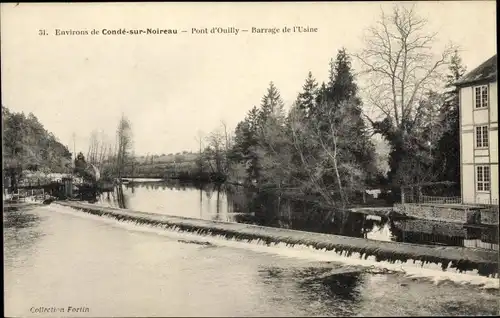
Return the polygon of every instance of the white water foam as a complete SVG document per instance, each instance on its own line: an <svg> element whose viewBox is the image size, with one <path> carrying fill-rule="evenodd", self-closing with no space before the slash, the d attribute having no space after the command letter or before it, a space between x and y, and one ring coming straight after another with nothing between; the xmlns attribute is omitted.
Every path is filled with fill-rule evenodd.
<svg viewBox="0 0 500 318"><path fill-rule="evenodd" d="M43 209L106 223L110 225L133 231L152 233L183 241L192 241L233 248L239 248L262 253L269 253L281 256L306 260L341 263L348 265L382 269L402 273L407 277L432 281L436 284L449 281L459 284L467 284L476 286L486 289L500 289L500 279L477 275L477 271L462 273L448 267L447 271L442 271L440 264L428 263L422 266L410 259L406 262L397 261L393 263L385 261L377 262L374 256L370 256L366 259L360 257L360 253L354 253L350 256L340 255L333 251L322 250L304 245L295 245L291 247L284 243L279 243L268 246L260 239L248 241L238 240L234 238L228 238L223 235L210 235L193 232L180 231L179 228L166 228L161 225L154 225L138 224L132 221L120 221L111 217L103 217L55 204L42 207Z"/></svg>
<svg viewBox="0 0 500 318"><path fill-rule="evenodd" d="M159 182L164 181L164 179L156 178L123 178L124 181L137 182L143 183L152 182Z"/></svg>

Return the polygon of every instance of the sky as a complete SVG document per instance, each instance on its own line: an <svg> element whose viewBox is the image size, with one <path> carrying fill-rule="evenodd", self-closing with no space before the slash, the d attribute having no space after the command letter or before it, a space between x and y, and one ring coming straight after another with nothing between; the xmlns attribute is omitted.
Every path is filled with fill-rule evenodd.
<svg viewBox="0 0 500 318"><path fill-rule="evenodd" d="M295 99L310 70L319 82L327 80L329 60L335 57L338 49L345 47L348 52L355 53L363 48L362 33L379 19L381 10L390 10L395 2L245 3L113 3L1 4L2 104L14 112L34 113L44 126L72 150L87 152L91 131L98 131L113 140L120 116L124 114L130 119L133 129L135 153L139 155L171 153L198 149L197 134L205 135L218 128L222 120L232 129L261 98L271 81L275 83L288 108ZM438 32L439 41L433 48L437 53L449 40L460 45L463 63L471 70L496 53L496 5L494 1L416 1L417 13L429 20L428 30ZM191 34L192 28L232 27L241 29L283 27L299 26L317 28L317 33L257 34L248 33L230 34ZM107 29L142 29L151 28L189 30L175 35L90 35L54 36L55 30L98 30ZM47 36L38 35L41 29L47 30Z"/></svg>

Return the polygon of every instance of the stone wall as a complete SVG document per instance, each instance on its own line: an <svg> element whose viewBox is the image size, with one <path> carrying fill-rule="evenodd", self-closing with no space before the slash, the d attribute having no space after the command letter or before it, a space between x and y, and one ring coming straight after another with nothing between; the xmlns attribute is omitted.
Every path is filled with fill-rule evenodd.
<svg viewBox="0 0 500 318"><path fill-rule="evenodd" d="M415 232L422 233L433 234L452 237L457 237L466 238L467 231L461 223L456 223L429 221L421 219L417 219L415 220L404 220L399 227L404 231L409 232Z"/></svg>
<svg viewBox="0 0 500 318"><path fill-rule="evenodd" d="M467 223L468 219L468 215L473 213L464 209L455 209L447 207L440 207L427 205L411 204L396 204L394 207L395 212L407 215L408 216L417 218L421 219L441 221L448 222Z"/></svg>
<svg viewBox="0 0 500 318"><path fill-rule="evenodd" d="M493 208L486 209L482 209L481 212L481 223L484 224L488 224L492 225L499 224L499 212L498 207L491 207Z"/></svg>

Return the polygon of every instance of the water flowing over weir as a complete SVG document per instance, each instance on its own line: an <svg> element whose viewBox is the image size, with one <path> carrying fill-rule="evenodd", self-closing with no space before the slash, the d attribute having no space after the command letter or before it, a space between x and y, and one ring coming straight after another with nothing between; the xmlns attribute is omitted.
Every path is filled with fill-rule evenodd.
<svg viewBox="0 0 500 318"><path fill-rule="evenodd" d="M102 207L76 202L58 202L57 204L86 212L98 216L113 218L120 221L126 221L140 224L158 226L168 229L194 233L200 235L221 236L227 239L246 242L259 241L267 245L281 245L313 248L317 250L333 251L339 255L349 257L356 256L361 259L374 258L378 262L384 261L393 264L402 264L419 261L422 266L430 263L439 264L442 270L453 269L459 272L476 271L480 276L498 277L498 255L496 251L447 246L432 246L393 242L386 242L327 234L315 233L245 224L214 221L171 216L113 208Z"/></svg>

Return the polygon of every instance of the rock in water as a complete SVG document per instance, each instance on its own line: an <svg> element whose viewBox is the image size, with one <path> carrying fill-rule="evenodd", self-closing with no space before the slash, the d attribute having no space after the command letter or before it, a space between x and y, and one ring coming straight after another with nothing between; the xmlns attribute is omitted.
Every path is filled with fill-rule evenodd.
<svg viewBox="0 0 500 318"><path fill-rule="evenodd" d="M47 198L49 199L45 199L43 202L43 204L48 205L52 203L52 202L56 200L53 198Z"/></svg>

